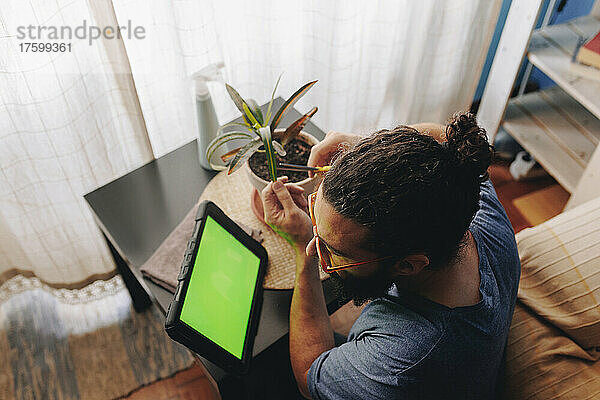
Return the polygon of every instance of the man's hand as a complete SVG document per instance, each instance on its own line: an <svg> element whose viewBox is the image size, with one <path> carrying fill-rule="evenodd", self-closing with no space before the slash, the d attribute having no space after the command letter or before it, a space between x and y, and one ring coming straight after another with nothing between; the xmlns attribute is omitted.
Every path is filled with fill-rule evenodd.
<svg viewBox="0 0 600 400"><path fill-rule="evenodd" d="M303 252L306 246L313 236L312 231L312 225L307 208L307 202L303 189L299 186L291 183L287 183L287 177L282 177L278 181L269 183L263 190L261 194L264 212L265 222L299 251Z"/></svg>
<svg viewBox="0 0 600 400"><path fill-rule="evenodd" d="M361 140L361 136L354 134L329 131L322 142L320 142L312 147L307 166L322 166L329 165L334 155L345 148L349 148ZM314 176L314 172L309 172L310 177Z"/></svg>

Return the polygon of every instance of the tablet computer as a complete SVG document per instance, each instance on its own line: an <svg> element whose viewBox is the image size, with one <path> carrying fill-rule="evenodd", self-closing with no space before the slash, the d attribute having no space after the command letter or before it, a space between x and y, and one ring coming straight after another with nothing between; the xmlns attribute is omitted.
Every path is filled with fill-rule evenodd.
<svg viewBox="0 0 600 400"><path fill-rule="evenodd" d="M194 230L188 244L178 279L178 285L167 313L165 328L170 337L229 372L236 374L245 374L249 369L262 303L262 283L267 265L267 253L263 246L249 235L212 202L206 201L199 205L196 217Z"/></svg>

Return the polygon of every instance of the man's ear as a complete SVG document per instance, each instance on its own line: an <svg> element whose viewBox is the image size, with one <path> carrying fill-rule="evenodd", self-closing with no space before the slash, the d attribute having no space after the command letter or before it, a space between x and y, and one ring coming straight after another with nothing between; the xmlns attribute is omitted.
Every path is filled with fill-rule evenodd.
<svg viewBox="0 0 600 400"><path fill-rule="evenodd" d="M408 256L397 262L395 268L398 274L404 276L415 275L419 273L424 268L429 265L429 260L427 256L423 254L414 254Z"/></svg>

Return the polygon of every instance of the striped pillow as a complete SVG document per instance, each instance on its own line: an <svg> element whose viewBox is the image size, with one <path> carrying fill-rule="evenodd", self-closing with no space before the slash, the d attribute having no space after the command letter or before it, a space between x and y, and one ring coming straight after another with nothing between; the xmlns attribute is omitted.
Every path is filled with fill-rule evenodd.
<svg viewBox="0 0 600 400"><path fill-rule="evenodd" d="M517 302L509 334L506 355L506 362L504 392L504 399L509 400L542 400L556 399L567 400L596 399L600 398L600 362L594 362L597 358L586 352L558 329L535 315L519 302Z"/></svg>
<svg viewBox="0 0 600 400"><path fill-rule="evenodd" d="M516 235L522 266L522 272L517 303L510 330L507 347L505 399L579 399L600 398L600 332L600 197L562 214L539 226L523 231Z"/></svg>
<svg viewBox="0 0 600 400"><path fill-rule="evenodd" d="M518 298L538 316L565 332L565 334L587 351L595 351L600 344L600 197L560 215L536 227L522 231L516 236L522 267Z"/></svg>

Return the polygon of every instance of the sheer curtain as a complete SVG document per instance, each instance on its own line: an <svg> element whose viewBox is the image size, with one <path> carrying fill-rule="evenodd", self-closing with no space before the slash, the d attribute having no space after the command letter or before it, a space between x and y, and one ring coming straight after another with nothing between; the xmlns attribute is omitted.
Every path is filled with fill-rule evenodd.
<svg viewBox="0 0 600 400"><path fill-rule="evenodd" d="M101 0L78 1L3 0L0 19L0 281L18 271L29 271L48 283L69 286L112 273L113 265L82 197L85 193L195 138L196 124L190 75L210 63L224 61L224 78L246 96L265 103L280 72L284 73L278 94L285 97L307 80L318 79L318 84L296 105L302 112L317 104L319 111L313 119L322 129L367 133L375 129L420 121L445 121L452 112L469 107L497 18L500 0L424 1L297 1ZM131 23L145 28L144 39L98 40L89 45L86 40L74 39L72 53L34 55L19 52L16 28L20 25L81 25L83 20L102 26ZM225 122L237 114L220 84L209 85L220 122Z"/></svg>
<svg viewBox="0 0 600 400"><path fill-rule="evenodd" d="M163 154L194 138L195 128L193 114L190 75L209 63L220 61L225 63L225 79L245 96L254 98L260 103L267 101L279 74L284 72L278 93L284 98L305 82L315 79L320 81L296 106L304 112L316 104L320 109L313 119L322 129L367 133L378 128L420 121L444 122L453 112L470 106L495 25L501 1L462 0L452 1L426 0L422 1L398 0L371 2L353 0L339 1L290 1L264 0L260 1L134 0L113 0L118 19L122 21L130 19L146 27L147 40L126 40L126 47L148 131L157 155ZM220 121L226 122L237 113L221 85L210 85Z"/></svg>
<svg viewBox="0 0 600 400"><path fill-rule="evenodd" d="M113 274L114 264L82 196L89 191L149 161L153 158L122 41L96 41L89 45L87 40L73 39L71 53L21 52L18 44L42 40L19 40L16 35L18 26L80 26L84 20L89 24L116 26L110 1L102 0L87 3L76 1L49 2L45 0L3 0L0 10L0 137L0 283L17 273L34 274L44 281L55 286L76 287Z"/></svg>

